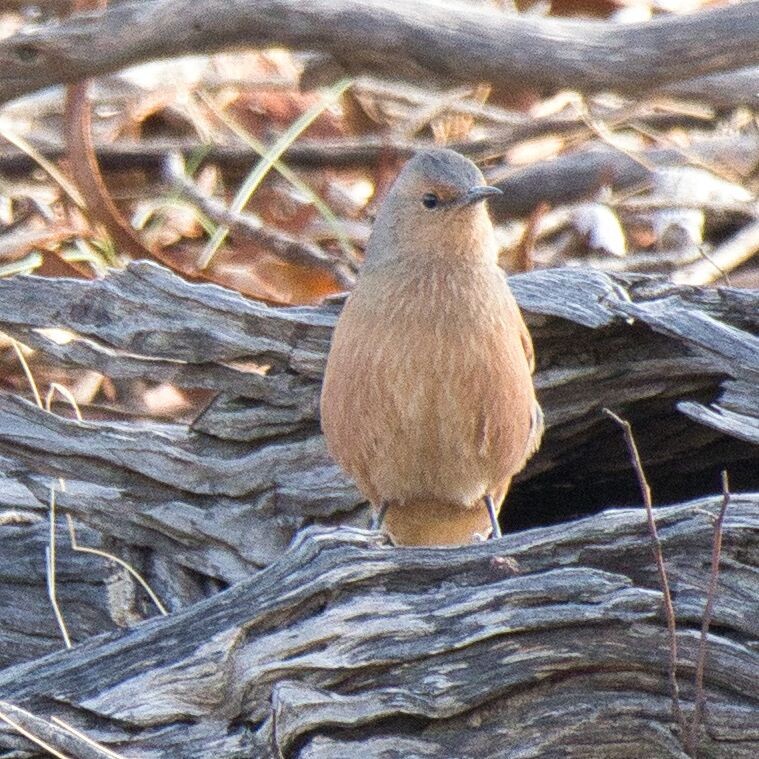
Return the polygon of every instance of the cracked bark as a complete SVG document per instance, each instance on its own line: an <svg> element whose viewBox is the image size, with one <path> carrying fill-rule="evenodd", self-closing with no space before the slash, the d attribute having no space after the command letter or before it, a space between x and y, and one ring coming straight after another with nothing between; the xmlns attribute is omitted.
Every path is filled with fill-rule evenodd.
<svg viewBox="0 0 759 759"><path fill-rule="evenodd" d="M607 405L632 420L659 504L718 490L718 470L728 468L735 492L726 520L722 572L706 672L707 702L703 752L717 757L755 756L757 748L759 586L756 579L759 494L757 475L759 344L759 295L754 291L678 287L655 278L566 269L534 272L510 280L535 338L538 361L536 380L547 421L546 443L521 476L506 506L505 527L548 526L507 535L502 542L455 550L393 550L366 533L333 525L365 525L366 511L356 490L328 460L318 429L318 391L329 338L340 305L275 310L213 285L190 284L155 264L135 263L98 281L22 277L0 280L0 329L60 361L120 377L140 377L217 390L220 395L193 424L74 421L48 414L19 397L0 395L0 533L4 554L0 601L9 623L0 627L0 699L20 708L15 721L41 731L57 715L128 757L258 756L343 757L360 747L369 756L620 755L683 756L668 715L666 631L642 508L598 510L640 503L619 431L600 412ZM678 616L684 709L693 709L692 677L708 573L712 521L720 496L656 510ZM71 552L63 535L59 539L61 607L78 647L42 657L62 647L44 588L45 510L52 477L66 478L57 506L79 524L79 541L117 553L139 567L174 614L132 626L156 610L107 561ZM33 747L9 728L1 728L0 757L36 757ZM51 728L47 740L64 752L72 739ZM68 329L67 341L46 330Z"/></svg>

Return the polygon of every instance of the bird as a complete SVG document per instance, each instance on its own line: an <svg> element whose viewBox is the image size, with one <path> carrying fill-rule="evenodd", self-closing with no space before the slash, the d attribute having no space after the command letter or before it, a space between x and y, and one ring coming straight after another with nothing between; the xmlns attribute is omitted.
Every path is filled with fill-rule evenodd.
<svg viewBox="0 0 759 759"><path fill-rule="evenodd" d="M449 148L419 151L405 164L378 209L359 274L334 327L325 369L320 404L321 424L328 450L372 505L375 526L382 528L396 546L456 546L502 536L497 515L512 479L540 445L544 419L533 388L534 354L531 337L497 259L498 245L485 200L503 193L487 183L475 163Z"/></svg>

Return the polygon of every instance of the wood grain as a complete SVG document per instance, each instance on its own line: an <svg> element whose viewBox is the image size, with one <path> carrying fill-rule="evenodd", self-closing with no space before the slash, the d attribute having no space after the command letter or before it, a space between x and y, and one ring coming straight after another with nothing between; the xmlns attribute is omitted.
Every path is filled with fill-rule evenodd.
<svg viewBox="0 0 759 759"><path fill-rule="evenodd" d="M193 757L347 757L359 742L366 757L498 757L515 754L584 757L633 756L684 756L671 720L666 680L667 641L643 509L612 511L570 524L524 532L501 541L460 549L391 549L368 532L345 529L309 529L275 564L230 589L171 617L152 620L120 636L98 636L82 646L0 672L0 699L26 709L39 720L56 715L96 736L105 746L130 756ZM732 758L756 756L759 613L756 559L759 495L734 496L726 518L723 564L706 675L707 710L702 747L704 755ZM656 511L662 543L673 584L679 629L681 693L686 714L692 709L692 680L708 575L707 557L719 496ZM39 755L9 730L0 728L0 749L20 759Z"/></svg>
<svg viewBox="0 0 759 759"><path fill-rule="evenodd" d="M560 524L508 534L503 541L454 551L390 550L370 534L334 524L364 526L368 515L359 495L328 458L318 428L318 395L329 339L340 305L277 309L258 304L215 285L189 283L153 263L138 262L95 281L19 277L0 280L0 328L57 361L123 378L141 377L219 391L219 396L191 426L145 421L76 421L43 412L22 397L0 394L0 606L7 620L0 637L0 710L71 756L91 755L48 719L59 716L127 756L194 757L346 757L360 743L367 756L502 756L505 750L574 756L683 756L668 715L666 634L642 509L599 511L610 505L637 505L640 499L619 432L600 412L605 405L632 419L657 502L683 500L695 492L717 492L720 468L728 468L736 494L728 510L720 587L708 658L705 750L713 757L756 755L757 659L757 448L759 292L679 287L657 278L568 269L530 272L510 279L536 343L538 392L548 423L544 446L515 484L505 510L505 527ZM721 495L656 511L678 615L684 709L693 708L692 678L709 564L711 526ZM57 508L75 520L81 543L109 550L141 571L173 615L138 624L156 613L144 593L107 559L73 552L62 529L58 530L59 600L77 647L62 653L44 581L48 491L60 476L67 480ZM37 757L35 750L9 727L0 729L0 756ZM52 339L51 326L68 331L68 340Z"/></svg>

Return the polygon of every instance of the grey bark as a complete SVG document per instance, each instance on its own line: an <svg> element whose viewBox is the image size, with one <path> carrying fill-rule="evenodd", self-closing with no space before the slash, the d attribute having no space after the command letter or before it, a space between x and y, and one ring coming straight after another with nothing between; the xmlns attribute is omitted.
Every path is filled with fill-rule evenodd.
<svg viewBox="0 0 759 759"><path fill-rule="evenodd" d="M85 15L0 41L0 103L45 86L93 77L147 60L185 54L251 47L281 46L330 54L340 69L352 73L366 72L419 82L443 84L491 82L496 90L513 91L514 87L568 88L586 92L609 90L636 95L677 81L759 65L759 3L752 1L700 13L626 25L598 22L581 22L499 13L492 9L424 1L415 3L355 0L313 0L307 4L295 0L156 0L120 4L103 13Z"/></svg>
<svg viewBox="0 0 759 759"><path fill-rule="evenodd" d="M580 522L507 536L504 542L455 551L397 551L377 544L377 538L330 525L365 525L367 514L358 492L328 459L318 428L318 392L331 330L341 306L272 309L213 285L190 284L155 264L138 262L97 281L20 277L0 280L0 329L64 364L95 369L117 379L137 377L220 393L191 426L142 421L80 422L44 412L23 398L0 394L0 607L7 620L0 629L0 710L63 751L87 758L48 718L56 714L129 757L348 756L357 740L369 756L626 756L683 756L670 719L666 680L666 637L642 512L615 510ZM526 513L537 521L564 521L607 505L640 503L619 431L600 411L605 405L632 419L658 501L683 499L692 483L716 491L718 470L728 468L736 490L759 490L756 447L759 400L759 292L678 287L655 278L564 269L535 272L510 279L536 342L536 382L548 423L545 444L515 485L506 507L506 526L517 527ZM716 756L750 756L757 751L757 495L735 495L727 515L723 572L707 671L707 753ZM693 660L708 571L711 522L718 498L659 511L680 626L686 710L690 708ZM114 636L91 638L157 613L140 589L107 559L71 552L66 534L59 528L59 601L76 649L39 658L62 647L45 588L44 566L49 488L62 476L66 483L56 505L78 525L79 543L104 548L141 570L173 614ZM0 730L1 759L36 755L10 728ZM68 341L46 331L51 326L70 331ZM508 556L517 560L521 573L512 576Z"/></svg>
<svg viewBox="0 0 759 759"><path fill-rule="evenodd" d="M357 490L329 460L318 427L318 394L330 333L340 307L272 309L213 285L190 284L155 264L136 263L99 281L22 277L0 280L0 329L63 363L94 369L114 378L140 378L214 390L219 394L191 426L161 423L76 421L44 413L22 398L0 395L0 452L5 489L13 495L3 505L45 512L51 476L66 478L66 491L58 494L59 508L114 540L147 552L148 557L160 556L180 573L192 570L211 581L236 582L276 558L299 528L313 522L362 524L366 514ZM715 489L719 467L733 465L739 486L759 486L752 469L759 368L759 296L753 291L675 287L654 278L576 270L553 270L512 277L513 290L525 311L538 351L537 387L549 430L543 448L520 477L514 496L531 511L543 509L555 519L583 512L587 481L615 503L635 503L635 489L619 488L628 463L616 429L600 413L605 405L632 417L662 498L682 498L692 477L712 470ZM70 331L72 339L62 344L44 330L52 326ZM251 364L270 366L268 373L251 372Z"/></svg>
<svg viewBox="0 0 759 759"><path fill-rule="evenodd" d="M59 749L72 748L71 738L46 721L55 715L128 757L330 757L366 756L399 757L684 757L672 719L667 683L668 644L643 510L610 511L572 524L523 532L500 541L459 549L392 549L373 534L344 528L309 530L277 563L226 591L172 616L146 622L123 636L98 636L83 646L0 672L0 709ZM733 759L757 755L756 713L759 706L759 587L756 570L759 495L734 496L726 520L722 573L706 672L707 711L700 746L703 755ZM676 599L681 695L686 716L692 710L692 680L705 592L713 519L721 499L714 498L658 510L659 529ZM41 755L10 728L0 728L0 756L20 759Z"/></svg>

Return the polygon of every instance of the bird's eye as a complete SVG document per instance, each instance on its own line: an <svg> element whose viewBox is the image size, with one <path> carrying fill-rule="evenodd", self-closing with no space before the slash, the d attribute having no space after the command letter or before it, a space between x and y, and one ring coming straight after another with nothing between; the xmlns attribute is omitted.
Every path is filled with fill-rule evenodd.
<svg viewBox="0 0 759 759"><path fill-rule="evenodd" d="M422 202L425 207L429 209L433 209L438 205L439 201L438 196L434 193L425 193L422 198Z"/></svg>

